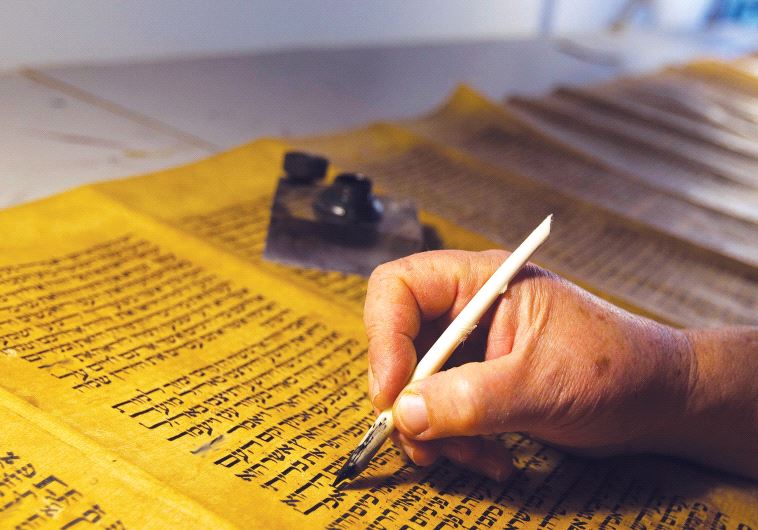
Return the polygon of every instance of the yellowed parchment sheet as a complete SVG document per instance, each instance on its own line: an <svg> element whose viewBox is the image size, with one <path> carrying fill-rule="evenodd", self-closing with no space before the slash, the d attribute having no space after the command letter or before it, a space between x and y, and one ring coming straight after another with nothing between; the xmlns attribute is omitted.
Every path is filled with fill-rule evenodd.
<svg viewBox="0 0 758 530"><path fill-rule="evenodd" d="M335 474L372 419L365 393L365 343L358 305L364 282L358 278L300 272L260 262L266 212L286 145L263 140L193 165L135 179L78 189L46 200L0 212L4 251L0 257L0 417L13 428L4 430L0 455L18 455L0 474L31 463L42 478L28 477L1 486L0 506L15 501L0 513L0 526L14 527L42 512L44 495L59 496L76 489L44 525L58 528L78 519L75 528L220 527L226 524L246 528L502 528L582 526L682 528L712 523L717 528L757 527L755 484L665 458L626 457L595 462L564 454L515 433L501 438L514 452L518 472L506 484L497 484L442 462L425 470L413 467L389 444L382 450L363 477L341 492L330 488ZM487 242L433 216L425 216L448 245L481 249Z"/></svg>

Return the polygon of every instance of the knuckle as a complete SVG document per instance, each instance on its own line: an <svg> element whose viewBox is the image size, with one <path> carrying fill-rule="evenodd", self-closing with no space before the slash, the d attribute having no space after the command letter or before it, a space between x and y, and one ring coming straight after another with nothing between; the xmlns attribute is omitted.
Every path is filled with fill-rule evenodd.
<svg viewBox="0 0 758 530"><path fill-rule="evenodd" d="M369 278L369 289L377 287L389 279L395 279L401 271L407 268L405 265L409 259L407 256L393 261L382 263L373 270Z"/></svg>
<svg viewBox="0 0 758 530"><path fill-rule="evenodd" d="M471 255L470 260L481 260L482 258L486 258L492 262L492 266L497 267L503 262L505 258L512 253L502 249L488 249Z"/></svg>
<svg viewBox="0 0 758 530"><path fill-rule="evenodd" d="M371 274L369 278L369 289L382 279L388 277L386 276L391 275L390 271L392 267L391 262L381 264L374 269Z"/></svg>

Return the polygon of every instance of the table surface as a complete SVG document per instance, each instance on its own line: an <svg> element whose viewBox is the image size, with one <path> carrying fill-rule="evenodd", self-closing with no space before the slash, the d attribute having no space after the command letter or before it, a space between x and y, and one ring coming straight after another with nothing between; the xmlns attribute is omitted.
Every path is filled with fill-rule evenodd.
<svg viewBox="0 0 758 530"><path fill-rule="evenodd" d="M399 118L426 112L442 101L458 83L467 83L495 100L511 94L542 94L557 85L580 85L647 71L707 55L727 58L758 50L758 35L747 33L726 36L704 33L693 35L629 32L620 34L599 34L577 37L569 41L543 39L452 43L374 48L299 50L274 53L165 60L147 63L30 68L0 75L0 184L0 207L21 203L89 182L143 173L186 163L261 136L307 135L354 126L374 120Z"/></svg>

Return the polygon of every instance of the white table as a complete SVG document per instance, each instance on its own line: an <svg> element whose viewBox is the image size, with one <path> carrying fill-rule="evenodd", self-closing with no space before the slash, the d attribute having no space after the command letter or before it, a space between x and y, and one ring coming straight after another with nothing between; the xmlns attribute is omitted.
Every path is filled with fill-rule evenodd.
<svg viewBox="0 0 758 530"><path fill-rule="evenodd" d="M671 35L648 33L580 36L567 47L556 41L532 40L300 51L160 61L149 63L32 68L0 75L0 207L41 197L90 181L127 176L185 163L261 136L286 136L318 133L376 120L404 117L428 111L444 100L457 83L466 82L495 100L514 93L532 95L544 92L557 84L587 84L622 75L647 71L667 64L684 62L702 55L730 57L758 49L758 35L731 39L712 35Z"/></svg>

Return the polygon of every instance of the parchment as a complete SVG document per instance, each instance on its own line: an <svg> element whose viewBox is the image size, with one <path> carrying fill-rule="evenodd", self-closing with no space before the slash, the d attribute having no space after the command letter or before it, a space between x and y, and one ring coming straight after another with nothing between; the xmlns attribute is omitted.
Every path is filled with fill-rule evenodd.
<svg viewBox="0 0 758 530"><path fill-rule="evenodd" d="M265 139L195 164L142 177L81 188L45 200L0 212L3 239L0 268L0 419L5 427L2 434L0 498L0 526L29 528L53 501L59 505L42 526L113 528L175 527L308 528L546 528L569 527L756 528L756 484L665 457L626 457L595 461L564 454L517 433L499 437L513 451L517 470L510 480L500 485L443 462L422 470L411 465L388 443L362 477L340 492L330 487L336 473L373 418L365 392L366 342L359 313L366 282L356 277L300 271L260 260L267 209L287 144ZM588 204L572 201L533 181L518 179L453 147L433 142L399 126L381 125L349 135L301 142L332 156L345 170L366 169L385 190L416 196L429 212L422 216L446 246L475 249L493 247L493 242L466 229L477 226L499 244L511 247L547 209L556 209L556 227L566 225L537 260L632 308L681 322L690 318L717 323L728 317L747 321L756 316L725 293L704 309L693 293L678 301L688 312L677 312L661 300L672 296L676 270L656 261L658 283L625 276L624 258L612 258L622 247L639 248L639 263L664 239L656 232L629 229L616 218L606 219ZM752 292L736 275L714 286L712 295L732 287L747 296ZM672 264L690 264L698 256L673 245ZM558 244L589 219L600 228ZM598 240L611 248L589 265ZM700 263L702 275L716 274ZM655 305L644 302L655 293Z"/></svg>

